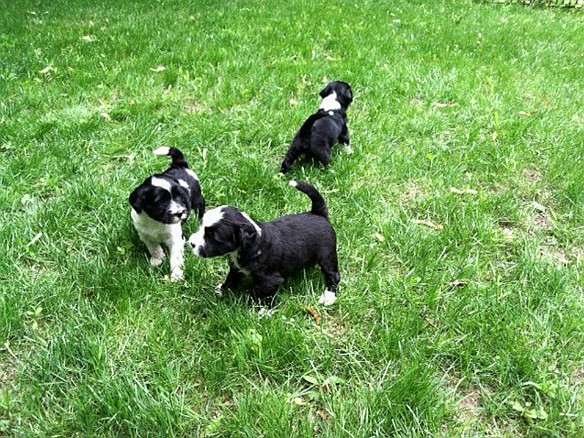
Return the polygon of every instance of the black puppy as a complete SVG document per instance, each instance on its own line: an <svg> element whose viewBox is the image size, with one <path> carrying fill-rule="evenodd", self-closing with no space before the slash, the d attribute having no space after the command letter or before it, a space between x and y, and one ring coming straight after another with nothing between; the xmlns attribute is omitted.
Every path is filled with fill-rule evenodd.
<svg viewBox="0 0 584 438"><path fill-rule="evenodd" d="M170 256L171 281L183 279L184 242L182 234L182 225L188 218L191 210L196 210L200 220L204 215L205 204L197 174L190 169L181 151L172 147L161 147L152 152L157 155L167 155L172 157L171 167L164 172L149 177L129 195L129 201L132 206L131 217L140 238L145 244L151 256L150 260L151 266L159 266L165 257L161 242L169 248Z"/></svg>
<svg viewBox="0 0 584 438"><path fill-rule="evenodd" d="M230 206L221 206L207 212L197 233L190 236L189 241L195 255L202 257L214 257L228 254L230 269L226 279L219 287L219 291L235 287L245 275L251 276L256 287L257 297L264 302L271 302L278 288L287 276L302 268L318 264L325 278L326 289L319 299L319 304L332 305L336 299L336 291L340 278L338 267L336 247L336 236L328 218L328 210L324 199L314 187L306 183L291 181L290 184L309 196L312 201L312 208L310 212L279 217L273 221L256 223L246 214Z"/></svg>
<svg viewBox="0 0 584 438"><path fill-rule="evenodd" d="M286 173L297 158L302 154L308 155L326 166L330 161L331 148L336 141L349 147L349 137L346 112L353 99L351 88L347 82L335 81L327 85L319 94L323 99L318 111L310 116L304 123L296 134L281 165L281 172Z"/></svg>

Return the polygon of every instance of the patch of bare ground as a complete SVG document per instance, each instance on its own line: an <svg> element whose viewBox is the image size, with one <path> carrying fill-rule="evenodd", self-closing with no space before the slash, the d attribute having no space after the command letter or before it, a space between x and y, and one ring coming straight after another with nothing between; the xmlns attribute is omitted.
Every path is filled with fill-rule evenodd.
<svg viewBox="0 0 584 438"><path fill-rule="evenodd" d="M580 386L584 385L584 366L583 366L576 369L573 374L573 378L575 385Z"/></svg>
<svg viewBox="0 0 584 438"><path fill-rule="evenodd" d="M539 247L537 251L538 257L541 259L546 259L561 267L568 265L570 262L570 258L564 249L551 245L546 244Z"/></svg>
<svg viewBox="0 0 584 438"><path fill-rule="evenodd" d="M405 185L404 189L400 197L403 202L410 202L421 199L425 198L426 192L419 180L415 179L408 181Z"/></svg>
<svg viewBox="0 0 584 438"><path fill-rule="evenodd" d="M524 169L522 173L524 180L529 183L535 183L541 180L542 178L542 174L538 170L532 169Z"/></svg>
<svg viewBox="0 0 584 438"><path fill-rule="evenodd" d="M467 423L474 419L478 419L480 415L481 397L480 392L475 388L470 388L466 394L462 398L457 401L456 406L458 411L459 421L463 423Z"/></svg>

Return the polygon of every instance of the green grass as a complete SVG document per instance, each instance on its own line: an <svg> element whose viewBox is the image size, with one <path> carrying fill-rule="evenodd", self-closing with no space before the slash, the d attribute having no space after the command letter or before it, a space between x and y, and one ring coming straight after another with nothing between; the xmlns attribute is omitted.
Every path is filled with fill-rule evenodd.
<svg viewBox="0 0 584 438"><path fill-rule="evenodd" d="M584 14L562 11L459 1L149 1L21 1L0 4L0 395L0 436L38 436L459 437L579 437L584 427L583 384L584 146ZM325 194L338 237L342 280L338 303L327 309L316 304L325 286L317 268L304 271L283 283L278 307L268 317L235 293L217 301L212 289L226 274L226 260L201 260L187 254L184 285L167 282L168 266L152 269L129 218L128 193L148 174L164 169L168 162L150 152L160 144L181 147L201 179L208 207L233 204L260 221L308 209L308 199L289 187L277 170L294 132L319 103L318 92L329 79L344 79L353 85L355 100L348 114L354 155L336 149L329 169L295 165L290 178L311 181ZM197 228L193 220L185 227L187 236ZM319 325L308 310L311 305L320 316Z"/></svg>

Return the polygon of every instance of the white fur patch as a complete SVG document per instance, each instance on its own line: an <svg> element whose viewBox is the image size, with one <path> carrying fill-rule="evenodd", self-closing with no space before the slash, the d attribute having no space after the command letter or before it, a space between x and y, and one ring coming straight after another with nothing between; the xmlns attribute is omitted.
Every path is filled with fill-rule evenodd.
<svg viewBox="0 0 584 438"><path fill-rule="evenodd" d="M168 147L159 147L153 151L153 154L158 155L165 156L163 155L168 155L170 151L170 148Z"/></svg>
<svg viewBox="0 0 584 438"><path fill-rule="evenodd" d="M335 303L336 299L336 295L335 292L330 291L326 289L319 299L319 304L322 304L326 306L329 306Z"/></svg>
<svg viewBox="0 0 584 438"><path fill-rule="evenodd" d="M333 90L333 92L324 98L321 103L319 107L319 109L323 109L325 111L337 110L341 109L341 106L337 99L337 94Z"/></svg>
<svg viewBox="0 0 584 438"><path fill-rule="evenodd" d="M152 266L157 266L161 264L164 257L164 253L160 245L163 244L169 248L170 255L171 281L182 280L183 276L182 265L183 267L183 255L184 241L182 237L182 228L180 223L170 224L165 224L157 221L148 216L146 212L137 213L133 208L131 211L131 218L140 238L146 245L151 256L150 262Z"/></svg>
<svg viewBox="0 0 584 438"><path fill-rule="evenodd" d="M195 255L199 255L201 248L203 248L205 244L204 236L205 228L209 227L219 222L223 218L224 214L223 210L225 206L220 206L206 212L203 217L201 225L198 231L190 236L188 240L189 244L193 247L193 251Z"/></svg>
<svg viewBox="0 0 584 438"><path fill-rule="evenodd" d="M199 181L197 174L192 170L187 168L188 169L185 169L186 172L196 180Z"/></svg>
<svg viewBox="0 0 584 438"><path fill-rule="evenodd" d="M215 294L218 298L222 298L223 297L223 293L222 286L223 288L223 283L219 283L219 284L215 286Z"/></svg>
<svg viewBox="0 0 584 438"><path fill-rule="evenodd" d="M296 182L298 181L293 180L289 181L289 185L293 187L297 187L298 183Z"/></svg>
<svg viewBox="0 0 584 438"><path fill-rule="evenodd" d="M168 208L169 213L173 215L181 215L181 219L186 218L186 208L182 205L172 200Z"/></svg>
<svg viewBox="0 0 584 438"><path fill-rule="evenodd" d="M171 192L171 183L164 179L156 177L152 177L151 180L152 185L158 187L162 188L170 192Z"/></svg>
<svg viewBox="0 0 584 438"><path fill-rule="evenodd" d="M243 212L239 212L255 227L257 234L258 232L258 236L261 236L262 234L262 233L261 229L257 223L250 218L250 216Z"/></svg>
<svg viewBox="0 0 584 438"><path fill-rule="evenodd" d="M190 195L191 191L191 190L188 184L185 180L182 179L178 179L179 185L180 185L187 190Z"/></svg>
<svg viewBox="0 0 584 438"><path fill-rule="evenodd" d="M245 269L240 266L237 260L238 255L238 251L234 251L230 253L229 252L229 257L234 266L236 267L238 271L246 275L249 275L250 273L251 272Z"/></svg>

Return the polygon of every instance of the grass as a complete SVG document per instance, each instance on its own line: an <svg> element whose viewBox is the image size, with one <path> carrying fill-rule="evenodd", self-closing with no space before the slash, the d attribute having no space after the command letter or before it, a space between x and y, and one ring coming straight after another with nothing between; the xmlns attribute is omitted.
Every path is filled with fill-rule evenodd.
<svg viewBox="0 0 584 438"><path fill-rule="evenodd" d="M577 437L583 429L583 320L584 200L583 15L564 11L458 1L292 1L284 3L195 1L21 1L0 4L0 432L3 436L232 436L269 437L482 436ZM268 317L236 293L217 301L212 289L226 275L226 260L203 260L187 255L184 285L167 282L168 266L152 269L130 221L127 195L147 175L165 168L167 161L150 153L161 144L181 147L201 179L208 207L232 203L260 221L309 208L307 198L290 188L276 170L295 131L319 103L317 94L328 78L350 81L356 98L348 114L354 155L337 150L328 170L296 164L289 178L312 181L326 197L338 238L342 280L338 302L329 309L316 305L324 284L317 269L303 271L283 284L278 307ZM188 235L197 228L193 220L185 227Z"/></svg>

